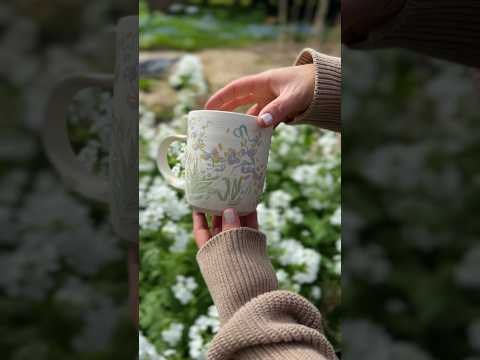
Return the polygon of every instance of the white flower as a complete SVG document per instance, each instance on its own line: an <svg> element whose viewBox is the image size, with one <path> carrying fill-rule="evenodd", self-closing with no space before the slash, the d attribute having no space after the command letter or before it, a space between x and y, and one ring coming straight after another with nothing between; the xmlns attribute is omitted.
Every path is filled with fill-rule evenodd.
<svg viewBox="0 0 480 360"><path fill-rule="evenodd" d="M171 287L175 297L177 299L184 305L190 302L193 298L193 292L197 289L198 285L193 277L187 277L180 275L176 276L177 283Z"/></svg>
<svg viewBox="0 0 480 360"><path fill-rule="evenodd" d="M339 255L335 255L333 259L334 263L334 272L338 275L342 274L341 273L341 256Z"/></svg>
<svg viewBox="0 0 480 360"><path fill-rule="evenodd" d="M283 254L278 259L281 265L285 266L293 264L298 265L303 263L303 253L304 247L298 241L291 239L286 239L288 240L281 241L278 245L279 248L283 250Z"/></svg>
<svg viewBox="0 0 480 360"><path fill-rule="evenodd" d="M164 357L159 355L152 343L149 342L147 338L143 336L141 332L139 332L139 360L165 360L165 358Z"/></svg>
<svg viewBox="0 0 480 360"><path fill-rule="evenodd" d="M338 141L337 135L333 132L329 131L325 131L319 138L317 142L317 143L322 149L323 156L324 155L329 155L335 152L337 147Z"/></svg>
<svg viewBox="0 0 480 360"><path fill-rule="evenodd" d="M287 143L281 143L278 149L278 154L282 156L286 156L290 151L290 145Z"/></svg>
<svg viewBox="0 0 480 360"><path fill-rule="evenodd" d="M162 331L161 336L162 334L162 339L171 346L176 346L181 339L183 334L184 326L184 325L179 323L173 322L168 329Z"/></svg>
<svg viewBox="0 0 480 360"><path fill-rule="evenodd" d="M331 217L330 218L330 223L333 225L341 225L341 207L338 207Z"/></svg>
<svg viewBox="0 0 480 360"><path fill-rule="evenodd" d="M281 230L285 225L285 218L279 213L278 209L274 209L268 208L262 203L257 206L257 211L259 222L262 228L271 229Z"/></svg>
<svg viewBox="0 0 480 360"><path fill-rule="evenodd" d="M313 185L319 178L319 165L300 165L293 170L292 176L293 180L300 184Z"/></svg>
<svg viewBox="0 0 480 360"><path fill-rule="evenodd" d="M296 207L289 209L287 209L284 214L284 215L286 219L290 220L294 223L298 224L303 222L304 218L303 213L302 213L300 208Z"/></svg>
<svg viewBox="0 0 480 360"><path fill-rule="evenodd" d="M168 359L170 357L176 355L176 351L173 349L168 349L166 350L162 353L163 356Z"/></svg>
<svg viewBox="0 0 480 360"><path fill-rule="evenodd" d="M271 193L269 199L269 205L273 208L283 208L285 209L289 207L292 199L292 196L288 193L282 190L276 190Z"/></svg>
<svg viewBox="0 0 480 360"><path fill-rule="evenodd" d="M162 227L162 232L169 237L174 240L174 244L169 247L169 251L176 253L184 251L190 239L190 233L183 228L170 221Z"/></svg>
<svg viewBox="0 0 480 360"><path fill-rule="evenodd" d="M202 94L206 92L207 86L203 76L203 67L200 58L196 56L192 55L184 55L179 61L176 66L174 73L169 77L169 82L171 86L176 87L190 87L194 89L198 93Z"/></svg>
<svg viewBox="0 0 480 360"><path fill-rule="evenodd" d="M195 14L199 12L199 8L197 6L191 5L192 6L188 6L185 8L185 12L190 15L191 15Z"/></svg>
<svg viewBox="0 0 480 360"><path fill-rule="evenodd" d="M218 318L219 316L218 309L216 308L217 307L213 305L208 308L208 316L212 318Z"/></svg>
<svg viewBox="0 0 480 360"><path fill-rule="evenodd" d="M188 205L184 199L180 199L177 192L164 183L163 179L157 176L151 185L141 181L139 188L139 199L140 205L139 218L139 222L141 229L148 230L157 230L162 224L162 220L166 217L172 220L178 220L190 212Z"/></svg>
<svg viewBox="0 0 480 360"><path fill-rule="evenodd" d="M313 286L311 290L311 295L313 299L318 300L322 297L322 290L321 288L317 286Z"/></svg>
<svg viewBox="0 0 480 360"><path fill-rule="evenodd" d="M285 283L289 280L289 276L287 272L285 270L281 269L276 272L276 276L279 283Z"/></svg>
<svg viewBox="0 0 480 360"><path fill-rule="evenodd" d="M293 144L298 141L299 131L298 127L288 125L281 123L277 128L275 132L277 138L280 143Z"/></svg>
<svg viewBox="0 0 480 360"><path fill-rule="evenodd" d="M321 258L319 254L315 251L311 249L304 249L303 254L304 252L304 263L305 267L304 271L296 272L292 278L296 281L301 284L306 283L313 283L317 279L317 275L319 270Z"/></svg>
<svg viewBox="0 0 480 360"><path fill-rule="evenodd" d="M316 280L321 260L321 256L314 250L306 248L299 242L293 239L289 239L279 243L278 247L283 250L283 254L278 259L283 266L294 265L303 265L304 267L303 271L297 271L291 278L301 284L304 283L311 283Z"/></svg>
<svg viewBox="0 0 480 360"><path fill-rule="evenodd" d="M218 316L215 306L211 306L208 310L208 316L202 315L197 318L194 323L189 330L189 353L190 357L194 360L206 360L206 354L209 343L204 338L208 333L215 334L219 331L220 323Z"/></svg>

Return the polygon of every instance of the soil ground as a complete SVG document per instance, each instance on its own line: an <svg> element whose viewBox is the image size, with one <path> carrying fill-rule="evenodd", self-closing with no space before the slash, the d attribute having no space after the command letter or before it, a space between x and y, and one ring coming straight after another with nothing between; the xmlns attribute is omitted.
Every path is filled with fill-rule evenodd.
<svg viewBox="0 0 480 360"><path fill-rule="evenodd" d="M324 53L340 57L340 44L331 42L322 44L314 43L271 42L244 48L232 48L206 49L195 53L201 60L204 67L204 75L209 85L209 92L212 93L229 82L245 75L258 73L273 68L292 65L299 52L306 47L311 47ZM141 102L153 109L161 110L163 108L170 108L175 105L176 97L175 92L168 84L166 79L161 79L148 94L143 92L139 95ZM141 60L155 57L170 58L178 58L187 52L180 51L163 51L143 52L139 55Z"/></svg>

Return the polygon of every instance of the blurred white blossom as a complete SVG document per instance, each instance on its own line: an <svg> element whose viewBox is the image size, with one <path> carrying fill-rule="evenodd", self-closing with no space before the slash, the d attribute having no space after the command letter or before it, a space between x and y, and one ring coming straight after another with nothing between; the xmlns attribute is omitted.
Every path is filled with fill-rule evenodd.
<svg viewBox="0 0 480 360"><path fill-rule="evenodd" d="M183 324L175 322L173 322L170 326L170 327L163 331L162 332L162 336L163 340L171 346L173 347L177 345L177 344L181 339L183 334L184 326Z"/></svg>
<svg viewBox="0 0 480 360"><path fill-rule="evenodd" d="M211 306L208 310L208 316L204 315L200 315L195 321L193 325L189 328L189 353L190 357L194 360L205 360L208 347L209 343L204 337L209 334L213 335L217 333L220 326L220 322L218 317L218 313L215 307Z"/></svg>
<svg viewBox="0 0 480 360"><path fill-rule="evenodd" d="M281 208L285 209L289 207L292 200L292 196L288 193L282 190L275 190L277 191L273 191L270 195L269 201L269 205L273 208Z"/></svg>
<svg viewBox="0 0 480 360"><path fill-rule="evenodd" d="M153 344L151 344L147 338L140 332L139 333L139 360L166 360L164 357L159 355L155 348Z"/></svg>
<svg viewBox="0 0 480 360"><path fill-rule="evenodd" d="M198 288L198 285L193 277L186 277L179 274L176 278L176 284L172 286L172 290L175 297L177 299L184 305L188 303L193 299L193 295L194 291Z"/></svg>
<svg viewBox="0 0 480 360"><path fill-rule="evenodd" d="M330 218L330 222L334 225L341 225L341 207L338 207L331 217Z"/></svg>

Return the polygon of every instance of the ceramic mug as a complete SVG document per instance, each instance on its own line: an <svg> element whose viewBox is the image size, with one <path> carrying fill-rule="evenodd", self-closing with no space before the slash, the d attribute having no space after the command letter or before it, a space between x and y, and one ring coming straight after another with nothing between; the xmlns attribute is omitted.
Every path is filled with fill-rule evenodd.
<svg viewBox="0 0 480 360"><path fill-rule="evenodd" d="M198 211L219 215L227 208L235 208L241 216L253 212L260 201L264 186L271 140L272 128L262 128L257 125L255 116L223 111L199 110L188 113L188 135L174 135L166 137L160 142L157 160L159 170L167 182L174 187L185 191L187 202ZM176 141L186 141L185 166L185 178L179 178L174 175L167 161L167 152L170 145Z"/></svg>
<svg viewBox="0 0 480 360"><path fill-rule="evenodd" d="M136 241L138 237L138 172L130 169L138 169L138 24L138 16L130 16L119 19L116 29L115 74L78 74L67 77L56 84L49 99L42 136L43 144L49 159L70 188L88 198L108 204L110 209L110 219L117 235L130 241ZM90 87L113 89L112 116L112 130L109 157L109 167L108 176L104 177L90 173L75 155L69 140L66 121L68 108L74 95L81 90Z"/></svg>

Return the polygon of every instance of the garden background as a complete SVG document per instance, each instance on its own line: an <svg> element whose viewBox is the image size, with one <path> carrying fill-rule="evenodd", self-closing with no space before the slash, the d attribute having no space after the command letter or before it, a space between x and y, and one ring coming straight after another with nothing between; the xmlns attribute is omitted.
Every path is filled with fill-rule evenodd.
<svg viewBox="0 0 480 360"><path fill-rule="evenodd" d="M196 249L192 236L191 212L182 194L166 184L156 169L155 160L159 139L167 134L185 131L187 111L201 108L208 96L232 80L272 68L291 65L302 48L311 47L336 56L340 55L340 31L335 1L323 9L315 4L324 5L328 2L295 2L306 6L295 8L291 3L283 10L278 2L258 1L220 1L159 4L140 2L140 103L140 335L140 359L203 359L208 342L218 330L218 319L195 260ZM298 292L314 303L325 315L328 337L338 349L341 342L339 324L341 239L340 234L340 139L338 135L308 126L281 126L276 129L273 139L264 198L258 209L260 229L267 234L270 253L282 288ZM172 146L170 160L175 172L182 173L183 147Z"/></svg>

